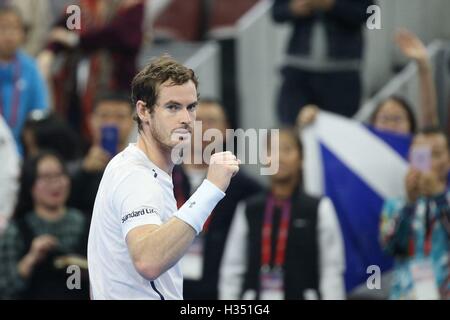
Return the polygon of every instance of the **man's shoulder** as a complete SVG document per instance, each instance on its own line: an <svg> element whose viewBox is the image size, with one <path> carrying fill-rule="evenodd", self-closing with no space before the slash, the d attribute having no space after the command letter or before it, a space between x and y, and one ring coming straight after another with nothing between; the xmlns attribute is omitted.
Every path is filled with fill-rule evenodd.
<svg viewBox="0 0 450 320"><path fill-rule="evenodd" d="M124 151L115 156L109 163L106 168L103 177L104 180L109 179L109 182L117 185L124 184L125 187L135 188L143 185L147 186L159 186L158 181L155 176L153 170L139 159L129 155Z"/></svg>

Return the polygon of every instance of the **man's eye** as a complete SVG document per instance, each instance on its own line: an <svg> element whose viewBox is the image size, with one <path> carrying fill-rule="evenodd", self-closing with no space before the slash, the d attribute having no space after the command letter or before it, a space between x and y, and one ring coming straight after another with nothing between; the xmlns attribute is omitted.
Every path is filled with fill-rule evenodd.
<svg viewBox="0 0 450 320"><path fill-rule="evenodd" d="M197 105L192 105L187 107L188 111L192 112L196 110L197 109Z"/></svg>
<svg viewBox="0 0 450 320"><path fill-rule="evenodd" d="M167 108L172 111L176 111L180 109L180 106L178 105L168 105Z"/></svg>

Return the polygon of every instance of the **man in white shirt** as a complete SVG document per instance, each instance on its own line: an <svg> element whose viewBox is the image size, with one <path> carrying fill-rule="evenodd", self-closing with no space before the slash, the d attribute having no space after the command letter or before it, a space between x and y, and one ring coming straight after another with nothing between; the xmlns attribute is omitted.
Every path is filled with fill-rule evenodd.
<svg viewBox="0 0 450 320"><path fill-rule="evenodd" d="M17 192L19 188L18 180L20 172L20 161L14 138L10 129L2 116L0 114L0 159L2 159L2 164L0 167L0 235L6 229L9 219L13 213L16 202Z"/></svg>
<svg viewBox="0 0 450 320"><path fill-rule="evenodd" d="M88 260L92 299L153 299L157 300L182 299L182 274L178 262L201 230L212 209L223 197L232 177L239 169L239 160L230 152L215 153L211 158L207 177L197 190L181 208L177 210L171 175L175 160L172 156L173 150L181 143L189 143L193 123L196 117L197 93L197 79L194 72L168 57L164 56L153 61L136 76L132 83L132 97L137 113L135 118L138 124L139 134L137 144L132 144L111 160L106 169L99 187L94 207L88 243Z"/></svg>

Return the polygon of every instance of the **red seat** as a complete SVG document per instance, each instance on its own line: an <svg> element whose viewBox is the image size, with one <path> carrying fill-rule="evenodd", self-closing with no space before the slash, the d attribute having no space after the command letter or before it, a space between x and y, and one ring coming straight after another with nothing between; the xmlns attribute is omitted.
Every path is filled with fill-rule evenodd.
<svg viewBox="0 0 450 320"><path fill-rule="evenodd" d="M241 17L260 0L213 0L211 11L211 16L209 25L209 29L211 30L219 28L228 27L234 26Z"/></svg>
<svg viewBox="0 0 450 320"><path fill-rule="evenodd" d="M199 32L200 28L199 24L201 17L201 0L172 0L172 2L158 18L155 23L154 29L156 37L161 36L183 41L195 41L199 40Z"/></svg>

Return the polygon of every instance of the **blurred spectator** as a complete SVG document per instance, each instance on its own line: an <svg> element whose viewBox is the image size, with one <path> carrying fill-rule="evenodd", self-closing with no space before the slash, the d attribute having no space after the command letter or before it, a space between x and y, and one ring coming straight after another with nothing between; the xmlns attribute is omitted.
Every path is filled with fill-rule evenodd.
<svg viewBox="0 0 450 320"><path fill-rule="evenodd" d="M22 20L18 10L9 6L0 7L0 84L0 113L4 118L10 127L21 152L20 137L20 133L28 113L35 109L46 109L48 106L47 90L45 84L40 75L33 59L19 49L24 39L24 28Z"/></svg>
<svg viewBox="0 0 450 320"><path fill-rule="evenodd" d="M0 297L4 299L57 299L88 298L88 292L87 277L81 277L81 290L70 290L67 286L67 280L70 275L66 271L66 267L70 265L77 265L81 268L87 268L86 260L87 222L81 213L76 210L65 206L66 200L70 190L70 182L63 161L53 153L44 152L26 161L23 166L18 203L11 223L0 238Z"/></svg>
<svg viewBox="0 0 450 320"><path fill-rule="evenodd" d="M17 8L22 16L26 32L23 47L26 53L32 56L37 56L46 44L48 35L54 22L63 14L65 8L69 5L74 4L74 5L78 4L78 0L8 0L4 0L2 1Z"/></svg>
<svg viewBox="0 0 450 320"><path fill-rule="evenodd" d="M141 49L141 51L147 52L152 45L155 37L154 25L160 15L164 13L167 8L172 2L174 0L145 0L145 10L143 22L143 39Z"/></svg>
<svg viewBox="0 0 450 320"><path fill-rule="evenodd" d="M19 157L14 139L9 128L1 115L0 116L0 157L2 164L0 167L0 237L7 226L9 219L13 212L16 201L16 194L18 190L19 167L20 169Z"/></svg>
<svg viewBox="0 0 450 320"><path fill-rule="evenodd" d="M278 172L272 176L270 189L238 205L227 242L220 274L220 299L290 299L345 299L344 276L345 263L342 235L333 205L328 198L319 199L306 195L301 188L302 154L302 145L294 130L280 130L279 143L279 167ZM271 159L276 159L275 154L270 154Z"/></svg>
<svg viewBox="0 0 450 320"><path fill-rule="evenodd" d="M439 125L437 111L437 95L429 56L425 46L415 34L403 29L396 33L396 42L399 47L405 56L415 61L418 68L418 73L420 85L420 95L419 99L420 113L420 118L419 126L422 128ZM402 133L414 133L416 128L414 117L412 110L406 101L398 97L393 97L381 103L374 112L371 118L371 122L376 128L393 132ZM408 122L413 126L408 128Z"/></svg>
<svg viewBox="0 0 450 320"><path fill-rule="evenodd" d="M450 166L448 139L443 132L437 129L425 129L415 136L411 149L411 168L405 180L407 198L401 199L390 199L385 202L381 222L381 241L385 251L396 258L390 296L391 299L450 299L449 243L450 227L450 191L447 178ZM423 159L417 162L413 153L420 149L428 148L428 160Z"/></svg>
<svg viewBox="0 0 450 320"><path fill-rule="evenodd" d="M122 151L127 146L130 135L134 127L133 117L134 109L131 103L130 98L127 94L119 92L103 92L97 99L93 112L90 116L90 129L93 137L92 144L83 159L81 165L76 171L73 176L73 185L71 197L69 203L73 206L81 210L90 216L93 208L98 188L105 168L111 158L117 153ZM111 130L113 131L112 136L109 136Z"/></svg>
<svg viewBox="0 0 450 320"><path fill-rule="evenodd" d="M418 126L423 127L438 126L436 89L432 75L431 65L427 51L424 45L416 35L406 30L400 30L396 35L396 42L406 57L412 59L417 63L420 86L420 105L420 119L418 124L411 106L405 99L397 96L393 96L383 101L376 107L369 120L369 124L378 130L401 134L411 134L416 132ZM297 117L297 125L302 128L313 122L320 109L314 105L306 105L299 113Z"/></svg>
<svg viewBox="0 0 450 320"><path fill-rule="evenodd" d="M145 1L141 0L94 0L80 0L81 14L81 30L70 31L65 28L66 22L66 15L50 33L50 42L46 50L41 53L39 57L40 66L48 80L52 76L51 67L55 66L55 54L63 60L62 66L52 77L54 105L57 112L65 118L76 130L81 132L85 138L90 138L89 125L89 117L92 111L95 98L99 92L110 90L128 91L132 79L136 73L136 62L143 36L143 25Z"/></svg>
<svg viewBox="0 0 450 320"><path fill-rule="evenodd" d="M30 113L24 125L21 136L21 141L24 148L24 157L27 158L36 156L41 150L45 150L57 152L69 166L69 172L72 172L72 167L75 166L81 155L79 138L75 132L60 118L56 115L51 113L43 112L39 110L36 110Z"/></svg>
<svg viewBox="0 0 450 320"><path fill-rule="evenodd" d="M402 135L410 135L415 133L419 127L432 126L437 124L436 88L435 90L428 54L424 45L415 35L405 30L402 30L396 33L396 42L406 57L413 59L418 65L420 86L419 109L420 121L416 120L413 110L409 103L404 99L397 96L393 96L383 101L376 107L369 120L369 124L378 130L390 133ZM297 124L301 129L314 121L319 111L318 106L308 105L301 110L297 118ZM368 298L388 298L388 291L376 292L372 290L368 290L364 284L357 289L355 294L351 294L348 296L355 299ZM386 274L382 279L383 282L390 282L390 274Z"/></svg>
<svg viewBox="0 0 450 320"><path fill-rule="evenodd" d="M349 117L355 114L359 106L361 94L360 70L363 48L363 32L362 28L367 18L366 9L374 2L371 0L275 0L272 11L273 19L279 23L290 22L293 26L293 33L289 44L282 74L284 79L279 96L278 105L278 115L281 122L287 124L293 124L300 107L309 104L316 104L325 110L331 111Z"/></svg>
<svg viewBox="0 0 450 320"><path fill-rule="evenodd" d="M43 48L46 42L48 33L50 30L53 19L51 7L53 1L47 0L42 0L38 1L32 0L11 0L7 2L14 6L19 10L22 17L25 30L25 37L23 47L26 53L32 56L36 56Z"/></svg>
<svg viewBox="0 0 450 320"><path fill-rule="evenodd" d="M198 236L181 261L184 277L184 290L183 295L185 299L218 299L218 287L219 269L224 249L226 239L237 204L241 201L261 191L262 187L254 180L248 176L241 170L231 181L226 197L217 205L204 227L202 233ZM209 159L203 159L203 153L210 142L201 140L201 144L192 143L192 160L201 159L200 163L187 163L182 166L175 166L173 172L174 192L178 207L181 207L206 177ZM220 131L226 143L226 130L228 126L228 121L223 107L219 102L212 99L202 99L197 108L197 120L202 122L202 130L198 132L202 135L210 129L215 129ZM196 141L195 130L192 142Z"/></svg>

